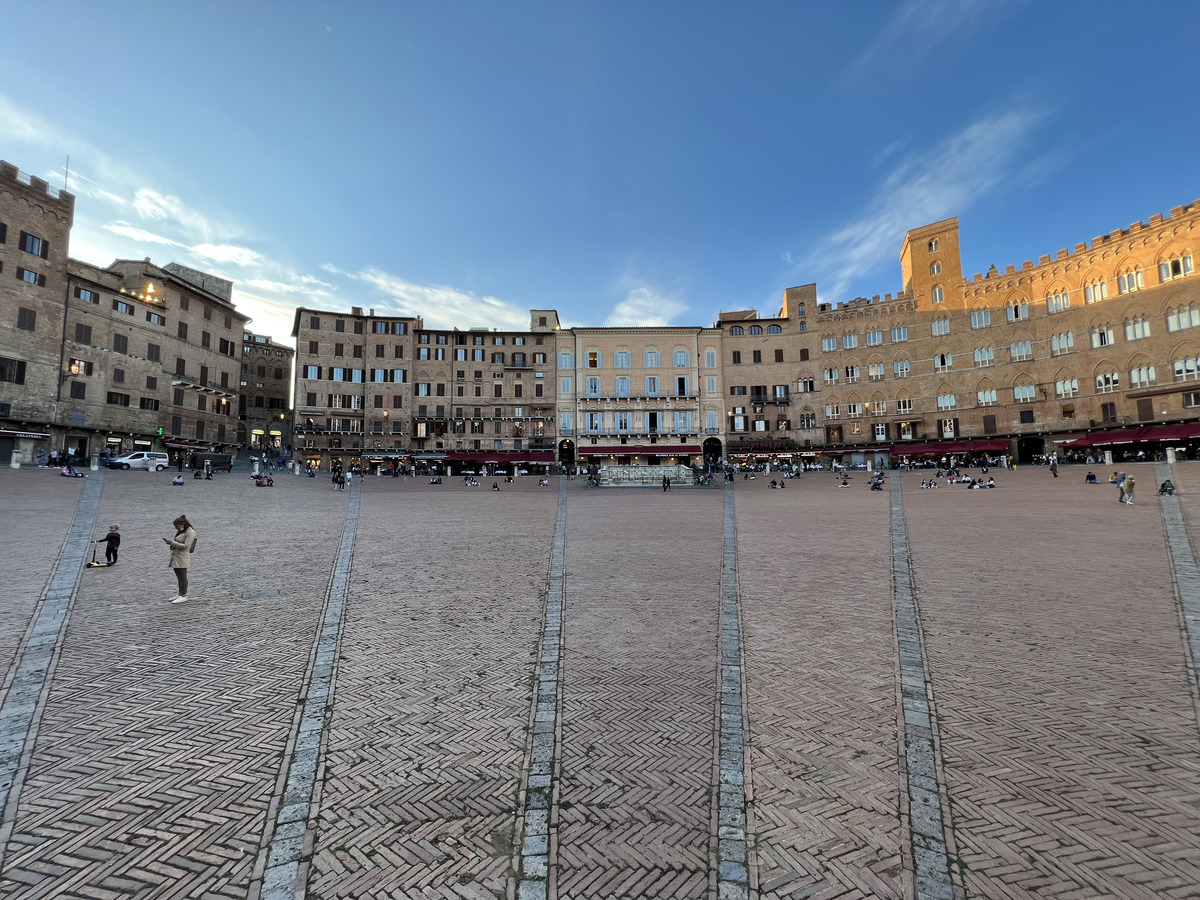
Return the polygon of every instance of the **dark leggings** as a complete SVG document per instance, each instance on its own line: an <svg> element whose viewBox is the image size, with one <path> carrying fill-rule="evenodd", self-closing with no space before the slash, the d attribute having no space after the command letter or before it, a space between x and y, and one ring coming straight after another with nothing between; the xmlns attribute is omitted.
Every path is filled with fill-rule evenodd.
<svg viewBox="0 0 1200 900"><path fill-rule="evenodd" d="M188 587L188 569L184 567L182 568L174 568L178 583L180 596L186 596Z"/></svg>

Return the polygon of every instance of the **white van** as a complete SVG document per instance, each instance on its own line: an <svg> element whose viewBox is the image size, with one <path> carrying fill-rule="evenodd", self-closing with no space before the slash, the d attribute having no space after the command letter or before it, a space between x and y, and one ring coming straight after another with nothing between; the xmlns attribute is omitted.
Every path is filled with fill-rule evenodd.
<svg viewBox="0 0 1200 900"><path fill-rule="evenodd" d="M110 459L107 465L111 469L153 469L160 472L169 466L169 457L166 452L156 451L138 451Z"/></svg>

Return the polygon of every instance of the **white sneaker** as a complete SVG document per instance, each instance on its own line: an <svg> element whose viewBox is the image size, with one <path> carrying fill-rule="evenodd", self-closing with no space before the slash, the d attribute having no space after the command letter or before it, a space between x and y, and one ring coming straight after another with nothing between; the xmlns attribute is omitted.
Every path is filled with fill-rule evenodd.
<svg viewBox="0 0 1200 900"><path fill-rule="evenodd" d="M177 596L170 601L175 604L187 602L188 598L185 596Z"/></svg>

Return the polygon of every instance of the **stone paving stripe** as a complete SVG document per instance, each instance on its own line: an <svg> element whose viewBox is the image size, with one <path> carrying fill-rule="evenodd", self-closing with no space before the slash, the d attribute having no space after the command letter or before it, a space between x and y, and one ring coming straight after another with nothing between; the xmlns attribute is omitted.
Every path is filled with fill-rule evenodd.
<svg viewBox="0 0 1200 900"><path fill-rule="evenodd" d="M1163 494L1158 496L1166 533L1168 549L1176 592L1181 609L1184 632L1183 636L1190 654L1191 671L1197 692L1200 694L1200 673L1196 670L1200 662L1200 571L1191 539L1180 507L1178 495ZM1169 479L1174 480L1172 468L1168 463L1160 462L1155 464L1155 481L1159 484Z"/></svg>
<svg viewBox="0 0 1200 900"><path fill-rule="evenodd" d="M321 625L317 635L302 693L301 709L289 741L290 755L277 792L275 803L278 812L268 824L260 852L260 866L264 866L260 896L264 900L290 900L305 893L306 865L302 866L306 852L311 852L313 831L312 816L317 773L321 762L321 745L328 714L333 704L335 668L359 511L362 480L358 479L352 484L340 546L331 576Z"/></svg>
<svg viewBox="0 0 1200 900"><path fill-rule="evenodd" d="M737 536L733 484L728 482L724 488L723 551L721 586L720 645L718 689L719 737L718 827L716 856L718 895L721 900L747 900L749 892L746 801L744 787L746 782L745 721L737 552Z"/></svg>
<svg viewBox="0 0 1200 900"><path fill-rule="evenodd" d="M557 863L557 811L555 807L560 713L561 708L562 624L564 589L566 519L566 480L560 478L556 522L549 572L548 591L545 606L530 747L530 763L524 779L525 802L522 819L519 867L518 900L544 900L548 895L549 872Z"/></svg>
<svg viewBox="0 0 1200 900"><path fill-rule="evenodd" d="M18 809L18 800L37 737L38 724L45 706L78 584L94 530L102 492L104 471L100 470L90 476L84 486L71 527L37 609L5 680L5 695L0 707L0 869L4 863L9 839L12 833Z"/></svg>
<svg viewBox="0 0 1200 900"><path fill-rule="evenodd" d="M916 897L920 900L951 900L954 896L941 803L942 787L933 735L933 719L930 713L931 699L925 674L922 633L904 515L900 473L896 471L890 479L893 585L900 670L912 858L914 862Z"/></svg>

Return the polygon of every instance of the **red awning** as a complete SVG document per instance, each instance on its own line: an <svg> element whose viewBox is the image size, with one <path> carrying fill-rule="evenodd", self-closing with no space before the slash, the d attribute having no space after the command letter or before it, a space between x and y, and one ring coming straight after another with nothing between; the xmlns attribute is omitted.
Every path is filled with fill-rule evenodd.
<svg viewBox="0 0 1200 900"><path fill-rule="evenodd" d="M898 455L955 454L1004 450L1009 449L1009 441L1005 439L995 439L938 443L929 443L925 442L909 444L901 443L893 443L890 449L892 453ZM884 447L871 448L870 446L861 448L869 453L872 449L876 451L889 449Z"/></svg>
<svg viewBox="0 0 1200 900"><path fill-rule="evenodd" d="M1095 432L1086 434L1074 441L1069 445L1071 449L1083 448L1095 446L1103 446L1136 442L1142 439L1142 435L1151 429L1146 427L1130 428L1104 432Z"/></svg>
<svg viewBox="0 0 1200 900"><path fill-rule="evenodd" d="M1200 437L1200 421L1162 426L1153 426L1146 429L1146 433L1142 436L1141 440L1150 441L1166 441L1185 440Z"/></svg>
<svg viewBox="0 0 1200 900"><path fill-rule="evenodd" d="M702 452L700 447L695 445L617 445L615 446L590 446L579 448L578 453L582 456L629 456L633 455L650 456L686 456L698 454Z"/></svg>

